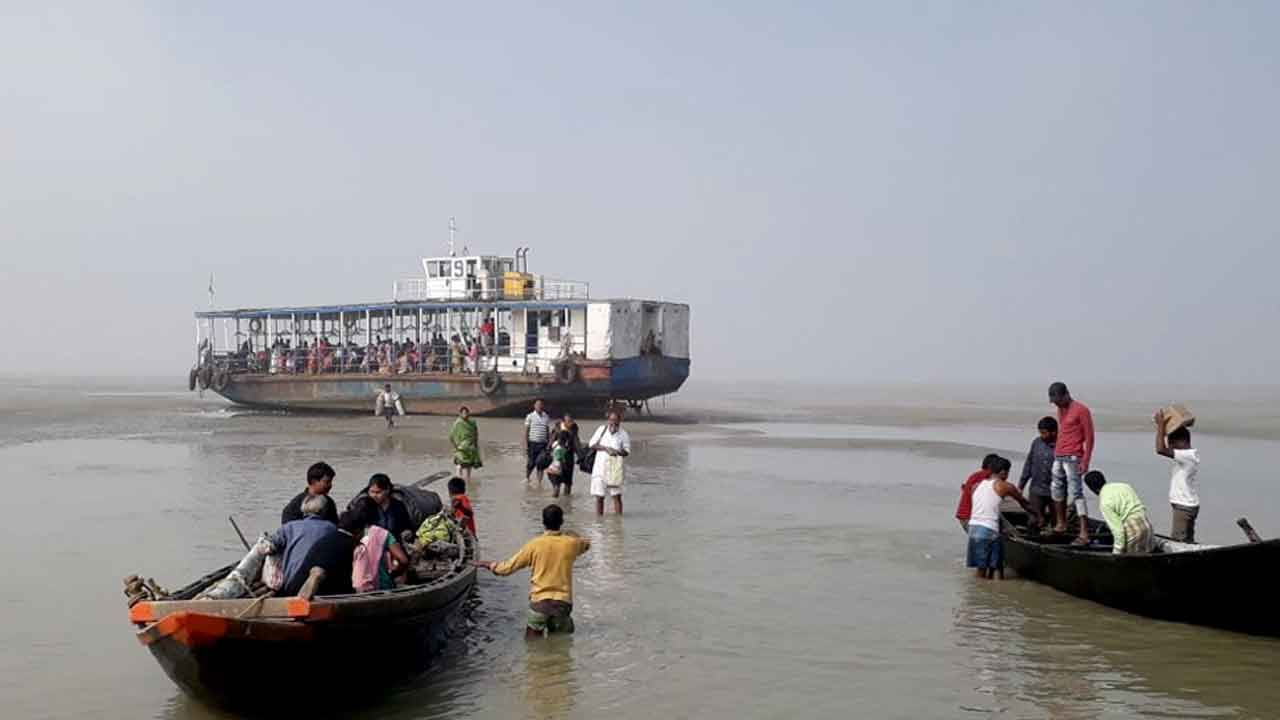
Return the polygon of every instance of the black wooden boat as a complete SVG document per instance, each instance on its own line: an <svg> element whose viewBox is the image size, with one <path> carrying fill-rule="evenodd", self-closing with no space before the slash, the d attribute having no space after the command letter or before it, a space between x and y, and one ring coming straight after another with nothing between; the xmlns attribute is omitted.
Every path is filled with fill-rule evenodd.
<svg viewBox="0 0 1280 720"><path fill-rule="evenodd" d="M1026 515L1020 511L1006 511L1005 563L1023 577L1041 582L1066 593L1144 616L1213 627L1258 635L1280 637L1280 615L1275 612L1270 573L1280 559L1280 539L1226 546L1186 546L1157 535L1157 551L1146 554L1112 555L1111 535L1104 523L1090 518L1090 530L1095 542L1087 547L1071 546L1072 535L1038 536L1028 530Z"/></svg>
<svg viewBox="0 0 1280 720"><path fill-rule="evenodd" d="M458 558L441 562L437 572L415 584L389 590L346 595L251 598L226 600L196 599L197 594L226 577L234 564L215 571L160 600L144 600L130 607L130 621L140 628L136 637L149 649L171 679L185 692L213 705L253 714L287 709L292 714L316 705L329 710L344 703L366 704L377 689L388 690L423 673L463 622L460 613L475 584L478 548L474 536L464 535L463 549Z"/></svg>

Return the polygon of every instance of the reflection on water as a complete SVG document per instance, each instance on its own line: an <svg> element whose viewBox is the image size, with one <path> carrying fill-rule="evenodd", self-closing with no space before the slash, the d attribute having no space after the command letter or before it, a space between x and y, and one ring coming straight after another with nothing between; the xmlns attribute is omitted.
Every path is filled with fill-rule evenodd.
<svg viewBox="0 0 1280 720"><path fill-rule="evenodd" d="M1275 717L1280 705L1280 690L1274 682L1276 664L1280 662L1280 643L1267 639L1142 618L1056 593L1029 581L972 582L963 593L955 613L954 635L957 646L969 652L973 665L992 700L985 710L997 710L1003 699L1025 698L1052 718L1141 717Z"/></svg>
<svg viewBox="0 0 1280 720"><path fill-rule="evenodd" d="M572 648L573 635L557 635L544 639L530 640L526 642L523 697L526 710L524 716L533 720L566 717L572 708L577 685Z"/></svg>
<svg viewBox="0 0 1280 720"><path fill-rule="evenodd" d="M566 527L593 542L576 568L575 635L529 641L523 636L529 573L499 579L482 573L467 635L450 646L432 672L356 714L367 718L548 717L936 717L1097 718L1160 717L1280 717L1279 642L1136 618L1021 580L978 583L961 566L964 539L952 521L956 487L976 458L926 450L934 439L1004 448L1018 433L967 428L856 431L871 441L855 446L829 442L841 427L750 443L725 443L718 429L628 422L636 450L629 464L625 516L597 518L582 473L574 495L556 500L566 511ZM302 487L305 467L322 458L338 468L334 496L342 505L377 471L405 483L449 466L448 418L405 418L390 432L373 417L311 417L222 411L184 397L94 397L92 412L56 413L46 407L1 418L0 462L7 501L19 508L47 508L50 487L61 490L56 524L43 512L19 512L0 526L0 608L18 621L0 625L0 699L9 717L222 717L177 692L125 623L120 577L139 571L176 586L240 554L226 516L233 513L248 535L276 526L280 507ZM551 491L521 484L520 420L480 419L485 464L470 484L484 558L504 559L541 530L540 513ZM1216 467L1261 474L1279 447L1253 440L1218 446ZM1280 525L1257 487L1236 483L1215 489L1215 516L1250 502L1259 529ZM1105 436L1109 467L1133 475L1151 470L1150 448L1114 434Z"/></svg>

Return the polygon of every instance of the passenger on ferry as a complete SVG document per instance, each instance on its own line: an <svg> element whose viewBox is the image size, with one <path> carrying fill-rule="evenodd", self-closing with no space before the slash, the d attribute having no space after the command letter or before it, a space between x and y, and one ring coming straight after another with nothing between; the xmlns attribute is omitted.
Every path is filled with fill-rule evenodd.
<svg viewBox="0 0 1280 720"><path fill-rule="evenodd" d="M310 497L317 497L322 500L324 506L320 516L332 523L336 523L338 519L336 505L329 495L336 474L333 468L326 462L316 462L309 467L306 474L306 489L291 499L282 511L281 520L282 525L295 521L303 519L302 503Z"/></svg>
<svg viewBox="0 0 1280 720"><path fill-rule="evenodd" d="M403 502L392 495L393 485L389 477L381 472L371 476L366 491L367 495L376 504L377 516L371 523L388 530L395 537L399 538L402 532L416 530L412 525L408 511Z"/></svg>
<svg viewBox="0 0 1280 720"><path fill-rule="evenodd" d="M353 554L352 584L356 592L394 589L396 585L395 578L407 571L410 561L401 542L385 529L375 524L378 514L375 504L369 498L360 498L340 518L339 527L348 530L356 541Z"/></svg>
<svg viewBox="0 0 1280 720"><path fill-rule="evenodd" d="M468 342L467 353L467 372L475 374L479 369L480 344L473 340Z"/></svg>
<svg viewBox="0 0 1280 720"><path fill-rule="evenodd" d="M451 338L449 346L449 371L456 374L463 372L463 363L464 351L459 336L455 334Z"/></svg>
<svg viewBox="0 0 1280 720"><path fill-rule="evenodd" d="M442 334L437 331L434 335L432 341L432 350L433 360L432 369L435 371L446 371L448 368L448 345Z"/></svg>
<svg viewBox="0 0 1280 720"><path fill-rule="evenodd" d="M495 326L492 317L486 317L480 327L480 337L485 352L491 354L495 340Z"/></svg>
<svg viewBox="0 0 1280 720"><path fill-rule="evenodd" d="M1130 485L1123 483L1108 483L1101 472L1094 470L1084 474L1083 483L1098 496L1100 510L1113 538L1112 553L1117 554L1148 553L1152 550L1154 534L1144 506L1136 492Z"/></svg>
<svg viewBox="0 0 1280 720"><path fill-rule="evenodd" d="M1010 498L1017 502L1038 525L1043 519L1040 514L1008 480L1011 463L1006 458L998 457L991 465L991 476L979 482L973 489L972 509L969 519L969 536L967 554L967 566L976 569L977 578L990 579L994 577L1004 578L1003 541L1000 531L1000 507L1002 498Z"/></svg>
<svg viewBox="0 0 1280 720"><path fill-rule="evenodd" d="M352 592L352 556L354 548L354 539L349 531L341 531L337 525L321 517L326 508L325 498L310 495L300 504L303 518L286 523L267 539L274 554L282 554L284 582L278 594L284 596L296 595L306 581L313 566L325 570L325 576L316 594L339 594Z"/></svg>

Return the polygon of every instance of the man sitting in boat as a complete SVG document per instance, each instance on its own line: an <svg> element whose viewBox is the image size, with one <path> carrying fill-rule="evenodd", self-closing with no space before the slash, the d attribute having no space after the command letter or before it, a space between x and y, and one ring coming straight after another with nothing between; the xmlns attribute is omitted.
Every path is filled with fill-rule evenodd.
<svg viewBox="0 0 1280 720"><path fill-rule="evenodd" d="M510 559L502 563L486 562L479 564L499 576L506 576L526 567L531 567L530 602L527 620L526 637L543 636L552 632L573 632L572 611L572 579L573 565L577 558L591 547L589 541L574 535L562 534L563 512L559 505L549 504L541 511L545 533L527 543Z"/></svg>
<svg viewBox="0 0 1280 720"><path fill-rule="evenodd" d="M1150 553L1153 545L1153 531L1144 506L1136 492L1130 485L1123 483L1108 483L1101 472L1094 470L1086 473L1083 479L1084 484L1098 496L1100 509L1113 537L1113 554Z"/></svg>
<svg viewBox="0 0 1280 720"><path fill-rule="evenodd" d="M284 582L278 594L284 596L296 595L306 581L312 567L319 567L325 571L325 576L316 594L340 594L352 592L352 563L354 540L350 530L343 531L336 525L322 518L326 505L323 496L310 496L301 503L303 519L286 523L267 539L273 552L282 554L284 574Z"/></svg>
<svg viewBox="0 0 1280 720"><path fill-rule="evenodd" d="M334 469L325 462L317 462L310 466L306 475L307 488L292 499L282 511L281 524L303 519L302 503L309 497L317 497L322 498L325 504L321 517L330 522L336 524L338 520L338 515L335 503L329 496L335 475Z"/></svg>

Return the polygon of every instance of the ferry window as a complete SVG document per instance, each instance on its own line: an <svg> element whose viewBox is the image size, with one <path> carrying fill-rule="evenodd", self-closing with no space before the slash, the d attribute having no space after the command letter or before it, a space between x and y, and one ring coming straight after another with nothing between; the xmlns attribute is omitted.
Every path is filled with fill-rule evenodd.
<svg viewBox="0 0 1280 720"><path fill-rule="evenodd" d="M440 277L451 277L451 267L450 263L446 261L442 261L440 264Z"/></svg>
<svg viewBox="0 0 1280 720"><path fill-rule="evenodd" d="M476 273L476 260L468 260L467 263L467 276L474 276Z"/></svg>
<svg viewBox="0 0 1280 720"><path fill-rule="evenodd" d="M440 273L439 263L433 261L428 263L428 276L432 278L439 277Z"/></svg>

